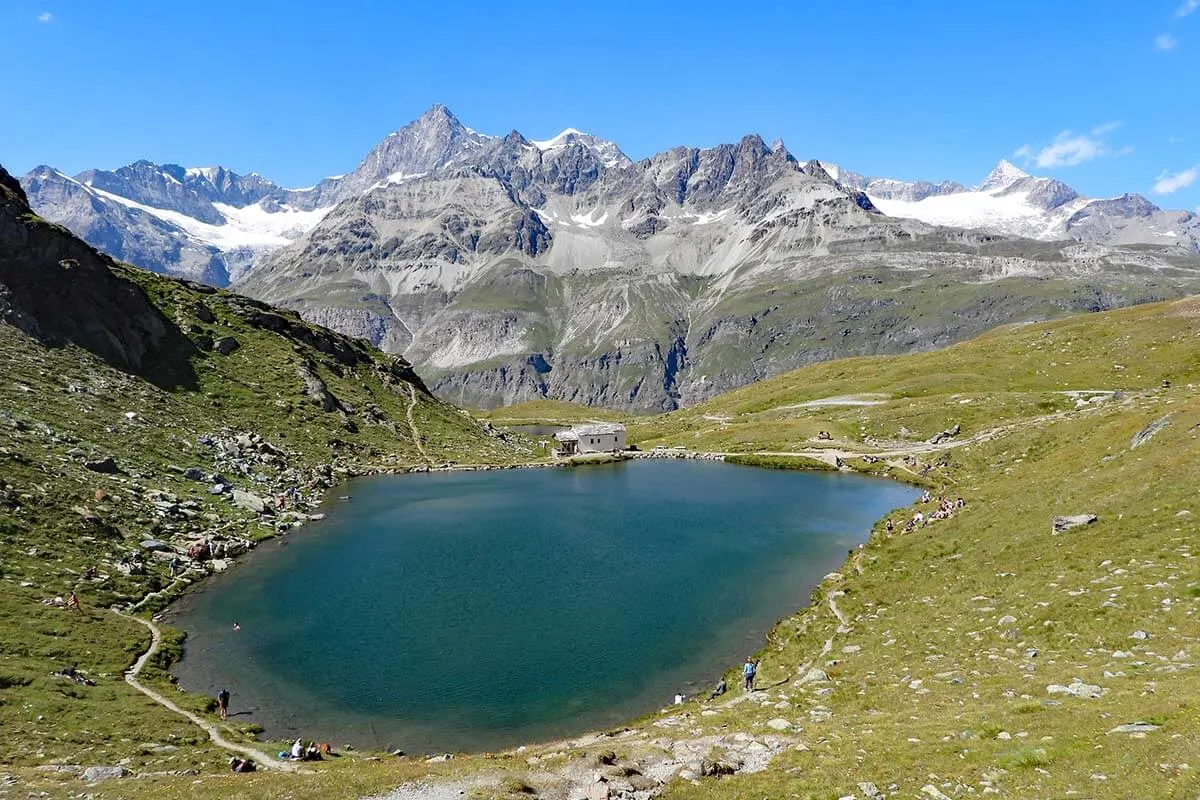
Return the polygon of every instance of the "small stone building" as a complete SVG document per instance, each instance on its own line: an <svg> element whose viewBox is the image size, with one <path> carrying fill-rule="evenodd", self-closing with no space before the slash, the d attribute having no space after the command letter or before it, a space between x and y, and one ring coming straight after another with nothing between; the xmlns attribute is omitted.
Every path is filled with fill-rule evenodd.
<svg viewBox="0 0 1200 800"><path fill-rule="evenodd" d="M592 453L624 451L626 443L626 431L624 425L616 423L590 423L575 426L570 429L555 434L557 445L556 454L563 456Z"/></svg>

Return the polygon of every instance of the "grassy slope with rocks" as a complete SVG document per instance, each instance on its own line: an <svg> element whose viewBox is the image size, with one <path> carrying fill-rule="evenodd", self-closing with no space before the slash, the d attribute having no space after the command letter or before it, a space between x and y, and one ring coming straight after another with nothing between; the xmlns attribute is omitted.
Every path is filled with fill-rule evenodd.
<svg viewBox="0 0 1200 800"><path fill-rule="evenodd" d="M40 781L79 783L70 765L123 765L138 773L222 769L228 754L211 746L202 731L133 690L121 674L150 643L147 629L106 609L118 605L154 609L261 538L285 532L307 520L325 490L352 475L460 463L505 463L528 457L459 410L431 396L407 362L244 298L117 264L29 212L19 191L0 174L0 323L0 420L0 765ZM210 711L210 700L178 692L165 670L181 651L179 633L167 631L165 647L143 672L143 680L189 710ZM303 490L303 502L275 512L273 498L292 486ZM50 675L71 665L96 685ZM228 737L251 742L253 729L230 722ZM73 591L81 601L79 611L54 602ZM185 552L207 541L209 548L193 560Z"/></svg>
<svg viewBox="0 0 1200 800"><path fill-rule="evenodd" d="M318 775L211 776L196 784L175 778L122 784L128 796L232 796L353 797L404 784L389 796L402 800L435 791L505 798L519 782L546 798L579 796L598 773L611 784L671 798L1006 797L1196 797L1200 636L1200 576L1195 549L1200 421L1200 298L1046 323L1008 328L942 351L896 358L854 359L802 369L682 412L630 424L642 446L684 444L696 450L734 449L776 464L837 451L846 463L869 471L891 470L968 502L952 518L888 535L881 520L868 543L814 591L811 606L777 625L763 651L758 693L689 701L621 729L488 757L462 757L443 763L330 764ZM1097 523L1053 534L1055 515L1096 513ZM925 441L956 425L961 431L941 446ZM703 776L723 765L738 769L728 776ZM912 515L912 508L893 513L898 523Z"/></svg>

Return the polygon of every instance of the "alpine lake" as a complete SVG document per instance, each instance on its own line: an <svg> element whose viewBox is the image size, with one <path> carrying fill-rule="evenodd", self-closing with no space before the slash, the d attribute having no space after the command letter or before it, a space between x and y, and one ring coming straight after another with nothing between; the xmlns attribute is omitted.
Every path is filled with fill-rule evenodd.
<svg viewBox="0 0 1200 800"><path fill-rule="evenodd" d="M172 605L167 622L187 632L185 657L174 670L183 688L212 695L225 687L232 693L231 722L258 722L272 739L296 738L415 753L492 750L612 727L670 704L674 695L707 692L723 672L761 648L773 624L808 604L811 592L825 574L841 567L849 550L865 541L874 521L919 494L910 486L849 474L785 471L685 460L637 460L603 466L417 474L358 479L333 490L325 503L326 518L261 546Z"/></svg>

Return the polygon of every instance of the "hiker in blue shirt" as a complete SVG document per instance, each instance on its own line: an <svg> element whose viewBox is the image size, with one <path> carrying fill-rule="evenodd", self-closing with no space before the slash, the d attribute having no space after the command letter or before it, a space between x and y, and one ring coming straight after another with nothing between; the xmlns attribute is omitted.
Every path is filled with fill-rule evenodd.
<svg viewBox="0 0 1200 800"><path fill-rule="evenodd" d="M757 668L757 662L751 657L747 657L746 661L743 667L744 690L748 691L753 691Z"/></svg>

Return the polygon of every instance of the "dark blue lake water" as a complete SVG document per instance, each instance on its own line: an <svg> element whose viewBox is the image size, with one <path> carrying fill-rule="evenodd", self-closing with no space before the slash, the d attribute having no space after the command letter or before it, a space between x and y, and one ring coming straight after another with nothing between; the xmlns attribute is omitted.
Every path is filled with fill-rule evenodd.
<svg viewBox="0 0 1200 800"><path fill-rule="evenodd" d="M804 606L821 576L841 566L849 549L864 541L873 521L917 495L909 486L851 475L776 471L705 462L656 460L594 467L394 476L358 480L333 492L352 499L328 503L326 520L264 545L172 607L171 622L189 632L186 657L176 671L184 688L212 694L228 686L236 721L258 721L273 739L293 736L418 752L485 750L612 726L667 704L676 692L697 693L760 646L774 622Z"/></svg>

